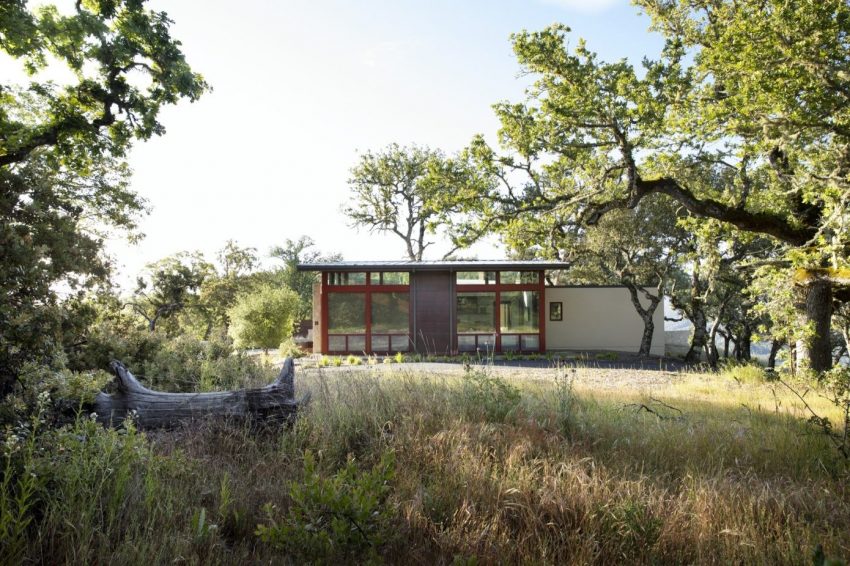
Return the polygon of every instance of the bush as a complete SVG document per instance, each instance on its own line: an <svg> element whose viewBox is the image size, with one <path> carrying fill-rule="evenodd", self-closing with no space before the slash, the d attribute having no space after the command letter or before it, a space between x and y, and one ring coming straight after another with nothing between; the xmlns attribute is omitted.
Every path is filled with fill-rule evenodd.
<svg viewBox="0 0 850 566"><path fill-rule="evenodd" d="M366 559L377 560L378 550L389 538L390 514L385 503L390 491L390 482L394 476L395 464L393 452L385 452L378 463L370 471L360 470L352 457L334 476L324 477L312 453L308 450L304 455L304 478L302 482L289 482L289 493L292 503L285 518L280 523L275 519L273 506L266 506L269 524L257 526L257 535L265 542L303 560L323 562L332 559L352 560L360 563Z"/></svg>
<svg viewBox="0 0 850 566"><path fill-rule="evenodd" d="M241 352L234 352L232 345L225 339L202 341L190 336L183 335L166 343L152 358L136 368L128 365L133 373L141 377L150 387L168 391L181 391L185 392L223 390L234 389L250 383L263 382L271 380L271 371Z"/></svg>
<svg viewBox="0 0 850 566"><path fill-rule="evenodd" d="M291 338L289 338L281 343L279 347L279 354L282 359L288 357L293 358L300 358L305 356L307 352Z"/></svg>
<svg viewBox="0 0 850 566"><path fill-rule="evenodd" d="M763 368L756 364L735 364L731 363L724 366L720 372L721 376L728 379L732 379L742 384L760 384L765 382L768 378L767 374Z"/></svg>
<svg viewBox="0 0 850 566"><path fill-rule="evenodd" d="M299 297L295 292L289 289L268 285L259 288L255 291L240 298L228 314L232 322L229 332L240 348L260 347L266 350L278 345L292 334L295 315L299 305Z"/></svg>
<svg viewBox="0 0 850 566"><path fill-rule="evenodd" d="M499 377L490 375L483 370L469 370L464 374L461 397L464 411L473 419L482 417L491 422L503 422L517 407L521 400L520 390Z"/></svg>
<svg viewBox="0 0 850 566"><path fill-rule="evenodd" d="M37 555L26 555L35 550L26 538L34 534L28 531L29 524L37 522L39 533L65 532L65 537L43 537L37 550L42 560L46 555L56 562L76 561L85 562L98 544L111 544L121 537L125 528L120 526L138 514L138 500L131 501L129 494L139 482L144 483L157 458L153 456L147 443L129 421L122 430L106 429L86 416L80 415L73 424L54 429L46 427L45 419L50 401L50 396L42 392L38 409L29 420L5 431L3 448L2 477L0 481L0 554L8 564L37 561ZM155 484L146 484L155 489Z"/></svg>
<svg viewBox="0 0 850 566"><path fill-rule="evenodd" d="M620 358L617 352L602 352L604 353L599 353L595 355L595 360L606 361L616 361Z"/></svg>

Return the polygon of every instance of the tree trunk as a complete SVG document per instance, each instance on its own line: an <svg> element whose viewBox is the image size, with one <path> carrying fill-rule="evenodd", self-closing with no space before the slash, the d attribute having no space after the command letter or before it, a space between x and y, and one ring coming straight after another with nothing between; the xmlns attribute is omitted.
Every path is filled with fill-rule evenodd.
<svg viewBox="0 0 850 566"><path fill-rule="evenodd" d="M653 316L656 309L662 298L661 292L656 296L650 295L647 297L649 301L649 306L645 309L640 302L638 291L638 287L630 283L626 283L632 303L644 324L644 328L638 353L642 357L650 357L652 341L654 332L654 325Z"/></svg>
<svg viewBox="0 0 850 566"><path fill-rule="evenodd" d="M830 332L830 328L832 312L832 283L825 280L814 280L805 285L800 287L800 295L797 307L800 313L800 319L807 329L807 336L797 341L797 359L801 368L807 368L817 372L823 372L829 370L832 366Z"/></svg>
<svg viewBox="0 0 850 566"><path fill-rule="evenodd" d="M639 350L638 355L642 357L649 357L651 352L651 348L654 331L654 322L651 314L647 316L642 314L644 327Z"/></svg>
<svg viewBox="0 0 850 566"><path fill-rule="evenodd" d="M721 321L720 314L715 318L708 333L707 355L708 361L712 368L716 368L719 358L719 353L717 347L716 340Z"/></svg>
<svg viewBox="0 0 850 566"><path fill-rule="evenodd" d="M297 402L294 398L294 364L291 358L287 358L278 377L270 384L262 388L206 393L171 393L154 391L142 386L121 362L113 361L110 365L116 376L117 393L109 394L100 391L95 400L94 405L98 421L109 426L119 425L132 411L135 422L142 428L168 427L190 420L208 417L225 417L250 418L260 422L284 422L293 420L299 406L309 402L309 393Z"/></svg>
<svg viewBox="0 0 850 566"><path fill-rule="evenodd" d="M706 317L702 308L695 308L692 322L694 326L694 333L692 337L690 348L683 360L687 363L698 363L701 358L701 354L707 344L708 336L706 327L707 323Z"/></svg>
<svg viewBox="0 0 850 566"><path fill-rule="evenodd" d="M783 344L780 340L773 339L770 352L767 363L767 367L770 369L775 369L776 358Z"/></svg>
<svg viewBox="0 0 850 566"><path fill-rule="evenodd" d="M747 361L751 361L751 353L752 331L749 325L745 325L739 340L738 347L738 355L740 360Z"/></svg>

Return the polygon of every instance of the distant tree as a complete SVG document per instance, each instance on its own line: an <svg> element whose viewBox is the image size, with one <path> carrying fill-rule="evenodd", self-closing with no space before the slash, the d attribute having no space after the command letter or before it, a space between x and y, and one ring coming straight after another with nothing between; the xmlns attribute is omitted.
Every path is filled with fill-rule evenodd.
<svg viewBox="0 0 850 566"><path fill-rule="evenodd" d="M140 316L145 320L149 331L154 332L161 321L167 320L182 312L186 308L197 305L198 297L197 293L204 281L213 271L213 266L204 260L202 254L197 253L180 253L163 259L149 265L145 274L137 279L137 286L133 297L127 304Z"/></svg>
<svg viewBox="0 0 850 566"><path fill-rule="evenodd" d="M620 210L612 213L594 226L588 229L581 242L572 252L572 266L569 273L571 279L584 283L613 284L626 286L633 307L643 323L643 331L640 338L638 352L642 356L650 356L655 329L654 315L659 307L663 310L664 295L669 283L679 269L678 258L687 235L677 224L678 207L673 201L664 198L648 199L630 211Z"/></svg>
<svg viewBox="0 0 850 566"><path fill-rule="evenodd" d="M364 227L372 231L394 234L404 242L407 259L414 261L423 261L425 250L435 243L430 237L440 228L450 228L454 215L462 210L462 204L456 193L460 187L465 187L480 180L473 169L467 166L464 160L446 158L440 151L418 146L404 147L393 144L381 151L365 153L351 172L349 184L353 194L350 204L343 211L352 220L355 227ZM469 231L452 242L452 247L443 257L448 257L462 247L469 245L475 238Z"/></svg>
<svg viewBox="0 0 850 566"><path fill-rule="evenodd" d="M219 327L226 335L230 322L228 312L235 303L239 295L250 292L256 285L256 278L251 275L259 263L255 248L241 247L233 240L228 240L223 248L217 252L215 265L208 276L204 278L200 287L196 309L202 320L203 326L203 338L208 340L214 328Z"/></svg>
<svg viewBox="0 0 850 566"><path fill-rule="evenodd" d="M664 292L679 268L678 257L687 234L677 223L681 217L680 208L672 200L662 197L647 200L633 210L623 210L613 213L595 226L588 228L579 222L581 207L567 206L533 215L513 215L502 219L493 225L511 250L524 259L552 259L565 262L569 267L558 274L561 283L614 284L626 287L632 304L643 323L642 335L636 338L639 354L645 356L650 354L655 327L653 316L659 307L663 308Z"/></svg>
<svg viewBox="0 0 850 566"><path fill-rule="evenodd" d="M252 292L240 297L228 313L232 323L228 332L240 348L261 347L267 352L269 348L276 347L292 334L299 301L298 295L290 289L267 285L263 285Z"/></svg>
<svg viewBox="0 0 850 566"><path fill-rule="evenodd" d="M315 263L341 261L343 256L337 253L325 254L315 248L315 243L310 237L305 235L295 240L287 239L284 245L273 247L270 252L270 256L283 262L283 268L271 273L271 280L278 284L295 291L300 298L299 307L296 317L297 321L312 319L312 301L313 285L318 279L318 272L299 271L296 266L300 263Z"/></svg>

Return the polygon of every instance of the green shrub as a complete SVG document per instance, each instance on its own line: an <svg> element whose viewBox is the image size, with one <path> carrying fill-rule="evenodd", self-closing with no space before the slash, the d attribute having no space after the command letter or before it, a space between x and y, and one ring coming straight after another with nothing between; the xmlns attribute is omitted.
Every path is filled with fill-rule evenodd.
<svg viewBox="0 0 850 566"><path fill-rule="evenodd" d="M150 387L168 391L181 391L185 392L223 390L233 389L252 383L269 381L273 376L273 370L264 366L241 352L235 352L229 341L223 339L207 341L202 341L190 336L183 335L166 343L148 362L139 367L128 366L134 374L141 377Z"/></svg>
<svg viewBox="0 0 850 566"><path fill-rule="evenodd" d="M604 353L599 353L595 355L595 360L608 361L618 361L619 357L618 353L614 352L602 352Z"/></svg>
<svg viewBox="0 0 850 566"><path fill-rule="evenodd" d="M279 347L279 356L282 358L290 357L295 359L304 357L307 353L299 344L297 344L293 338L289 338L282 342Z"/></svg>
<svg viewBox="0 0 850 566"><path fill-rule="evenodd" d="M397 352L394 357L394 361L399 364L401 364L408 360L406 360L406 358L402 352Z"/></svg>
<svg viewBox="0 0 850 566"><path fill-rule="evenodd" d="M351 354L346 358L346 362L350 365L354 366L355 365L361 365L362 361L362 359L358 356Z"/></svg>
<svg viewBox="0 0 850 566"><path fill-rule="evenodd" d="M463 408L469 417L474 419L482 417L491 422L503 422L517 407L521 400L521 391L516 387L509 384L502 378L490 375L486 371L469 369L463 376L462 393L461 397Z"/></svg>
<svg viewBox="0 0 850 566"><path fill-rule="evenodd" d="M28 562L26 555L34 550L23 537L34 534L26 532L30 524L37 521L40 533L65 532L62 538L43 537L37 551L57 562L79 561L85 563L97 544L112 544L126 527L126 523L145 511L138 508L141 501L130 500L130 492L138 493L137 485L145 485L157 490L156 485L147 481L155 459L145 439L129 421L121 430L106 429L90 417L79 415L73 424L57 428L47 428L44 418L50 403L50 396L44 391L40 396L39 408L28 422L6 430L4 435L2 473L0 481L0 554L6 563ZM61 556L51 548L52 544L59 545ZM30 555L31 561L37 561L36 555Z"/></svg>
<svg viewBox="0 0 850 566"><path fill-rule="evenodd" d="M763 367L753 363L749 364L739 364L729 363L722 367L720 373L723 378L737 381L738 383L755 384L760 384L765 382L768 377Z"/></svg>
<svg viewBox="0 0 850 566"><path fill-rule="evenodd" d="M288 288L265 285L239 298L238 302L227 312L232 321L228 332L234 339L240 348L260 347L267 350L281 343L292 335L295 314L299 306L299 296Z"/></svg>
<svg viewBox="0 0 850 566"><path fill-rule="evenodd" d="M304 479L300 482L289 482L289 494L292 501L286 516L279 522L275 518L274 507L266 506L269 524L258 526L256 532L262 541L286 552L290 556L309 561L350 560L360 562L377 559L379 548L389 539L390 513L385 503L390 491L390 482L394 477L395 463L393 452L382 453L380 462L369 471L359 469L351 457L344 467L328 478L321 472L311 451L304 453Z"/></svg>

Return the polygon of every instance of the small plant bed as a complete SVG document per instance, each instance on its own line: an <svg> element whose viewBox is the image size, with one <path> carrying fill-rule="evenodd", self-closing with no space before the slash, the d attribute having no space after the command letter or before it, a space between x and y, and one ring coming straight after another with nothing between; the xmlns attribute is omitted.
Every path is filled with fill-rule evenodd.
<svg viewBox="0 0 850 566"><path fill-rule="evenodd" d="M390 355L316 354L303 358L299 362L304 368L342 368L356 366L386 366L396 364L454 364L460 366L510 366L530 368L550 368L564 366L651 370L678 371L687 367L681 360L669 358L642 358L634 354L619 352L562 352L528 353L507 352L499 354L479 354L465 353L453 355L440 355L397 352Z"/></svg>

